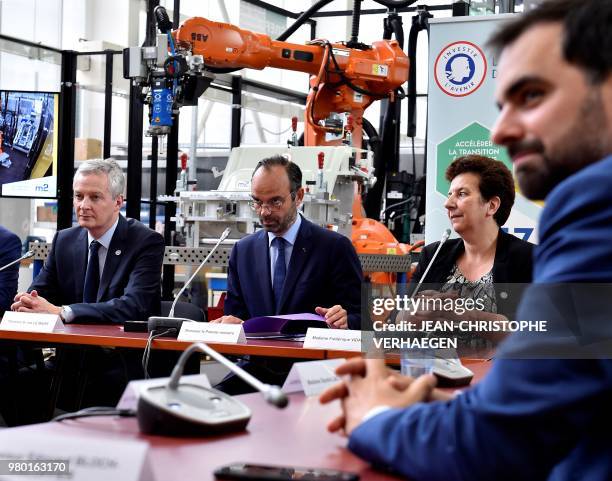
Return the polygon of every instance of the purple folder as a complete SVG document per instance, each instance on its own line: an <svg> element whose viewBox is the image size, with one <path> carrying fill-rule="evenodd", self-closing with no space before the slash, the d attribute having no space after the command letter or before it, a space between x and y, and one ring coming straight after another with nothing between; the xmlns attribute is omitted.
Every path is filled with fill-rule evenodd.
<svg viewBox="0 0 612 481"><path fill-rule="evenodd" d="M247 337L287 337L304 335L309 327L326 328L327 324L322 316L310 313L293 314L272 316L264 316L252 318L244 322L243 327Z"/></svg>

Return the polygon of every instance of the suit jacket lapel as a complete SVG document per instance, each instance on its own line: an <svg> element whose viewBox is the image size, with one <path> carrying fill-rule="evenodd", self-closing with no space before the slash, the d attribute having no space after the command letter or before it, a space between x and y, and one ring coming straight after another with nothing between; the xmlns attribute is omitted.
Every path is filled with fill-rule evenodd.
<svg viewBox="0 0 612 481"><path fill-rule="evenodd" d="M73 259L75 287L74 291L75 293L75 302L78 303L82 302L86 269L88 261L88 251L89 247L88 244L87 229L81 228L79 233L77 236L73 252Z"/></svg>
<svg viewBox="0 0 612 481"><path fill-rule="evenodd" d="M265 306L265 312L274 313L275 311L275 305L273 297L271 278L270 256L269 251L268 236L266 231L262 229L259 231L260 238L256 239L255 256L255 271L260 282L262 299Z"/></svg>
<svg viewBox="0 0 612 481"><path fill-rule="evenodd" d="M281 301L279 305L279 311L282 312L283 308L299 277L310 254L311 243L310 240L312 234L311 229L312 224L303 217L293 249L281 297Z"/></svg>
<svg viewBox="0 0 612 481"><path fill-rule="evenodd" d="M105 262L98 293L97 301L100 302L100 300L105 298L111 281L118 267L121 263L124 253L123 251L126 245L127 233L127 222L124 217L120 214L118 224L110 243Z"/></svg>

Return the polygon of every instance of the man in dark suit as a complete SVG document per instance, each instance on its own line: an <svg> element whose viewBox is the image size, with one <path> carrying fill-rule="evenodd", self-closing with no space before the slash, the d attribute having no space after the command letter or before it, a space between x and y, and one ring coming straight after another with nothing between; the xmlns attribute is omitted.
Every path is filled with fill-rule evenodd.
<svg viewBox="0 0 612 481"><path fill-rule="evenodd" d="M17 291L19 271L19 263L0 271L0 319L5 311L10 309L10 306ZM7 265L21 256L21 243L19 238L13 233L0 225L0 267ZM4 343L0 345L0 383L4 383L11 368L18 360L22 360L17 356L21 353L12 345L5 345ZM3 403L2 398L0 398L0 408ZM11 404L10 408L14 408Z"/></svg>
<svg viewBox="0 0 612 481"><path fill-rule="evenodd" d="M0 272L0 316L9 309L17 290L18 277L19 273L19 265L18 263ZM0 225L0 267L4 266L17 259L21 256L21 241L16 235Z"/></svg>
<svg viewBox="0 0 612 481"><path fill-rule="evenodd" d="M359 260L349 239L339 234L319 227L302 217L297 211L304 197L301 169L285 157L279 155L260 160L251 177L252 208L258 213L263 229L242 239L234 247L229 259L228 290L224 306L224 316L210 322L240 323L252 317L279 314L314 312L324 316L329 328L360 329L360 316L362 272ZM244 363L242 367L261 380L273 384L282 384L294 360L257 358ZM217 388L232 394L248 392L253 389L235 376L228 376Z"/></svg>
<svg viewBox="0 0 612 481"><path fill-rule="evenodd" d="M59 314L65 323L122 323L127 320L146 320L151 314L160 313L160 281L164 250L164 241L161 235L133 219L125 219L119 212L123 204L124 176L118 164L112 159L86 161L80 164L75 174L73 182L75 215L80 226L59 231L55 236L51 250L40 273L26 292L17 294L12 309L16 311ZM59 404L70 409L83 405L112 405L116 403L127 381L143 376L139 352L94 348L84 351L66 350L61 352L65 359L64 365L73 371L64 372L63 393L68 393L67 399L60 398ZM64 387L81 374L86 373L88 385L83 400L78 400L76 393L83 388L75 386ZM165 366L165 375L170 371Z"/></svg>
<svg viewBox="0 0 612 481"><path fill-rule="evenodd" d="M609 350L611 309L612 255L610 209L612 202L612 118L612 0L549 0L504 26L492 39L492 46L499 50L497 99L501 112L492 134L493 141L508 147L522 192L532 199L546 199L539 226L540 244L535 250L534 285L527 289L517 313L518 320L549 321L550 332L512 334L497 350L497 359L485 379L471 389L453 398L435 389L435 378L427 375L414 380L392 375L379 360L357 360L339 367L338 374L350 374L352 379L323 393L322 401L341 399L344 414L330 423L331 431L343 429L349 436L349 448L370 462L388 467L413 480L508 480L608 480L612 478L611 418L609 412L612 397L612 362Z"/></svg>
<svg viewBox="0 0 612 481"><path fill-rule="evenodd" d="M160 312L160 276L164 250L164 242L161 235L133 219L125 219L119 212L123 202L124 176L119 166L112 160L90 160L82 163L76 172L73 183L75 212L79 226L60 231L55 235L51 250L43 268L26 293L19 293L11 309L26 312L39 312L59 314L65 322L121 323L127 320L146 320L149 315Z"/></svg>
<svg viewBox="0 0 612 481"><path fill-rule="evenodd" d="M240 240L229 255L228 290L224 308L225 316L213 322L238 323L253 317L266 315L314 312L324 316L331 328L360 329L360 313L362 273L360 262L350 241L347 237L317 226L298 214L298 209L303 199L302 175L298 166L282 156L273 156L258 162L252 177L252 187L253 207L260 217L263 229Z"/></svg>

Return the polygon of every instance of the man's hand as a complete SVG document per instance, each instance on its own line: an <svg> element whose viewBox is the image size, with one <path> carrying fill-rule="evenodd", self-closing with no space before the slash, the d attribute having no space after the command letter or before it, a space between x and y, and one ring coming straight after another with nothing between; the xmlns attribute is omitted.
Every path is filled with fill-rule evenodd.
<svg viewBox="0 0 612 481"><path fill-rule="evenodd" d="M373 408L378 406L401 407L406 407L418 402L428 401L439 397L446 399L450 397L435 390L436 378L432 375L425 375L415 379L399 375L385 366L384 359L367 359L356 358L348 361L336 369L336 375L349 375L351 379L331 387L322 393L319 398L321 403L328 403L336 399L341 401L343 413L328 424L328 430L332 432L343 430L348 435L363 421L363 417Z"/></svg>
<svg viewBox="0 0 612 481"><path fill-rule="evenodd" d="M324 316L327 324L330 328L344 329L348 329L348 322L347 311L343 309L341 305L335 305L329 308L317 307L315 308L315 312L319 315Z"/></svg>
<svg viewBox="0 0 612 481"><path fill-rule="evenodd" d="M37 291L33 290L30 294L26 292L17 294L14 299L15 302L11 305L11 310L19 312L46 313L55 314L59 315L62 307L53 305L43 297L38 295Z"/></svg>
<svg viewBox="0 0 612 481"><path fill-rule="evenodd" d="M240 324L244 323L244 321L234 316L229 315L225 315L221 317L210 321L212 323L216 323L235 324Z"/></svg>

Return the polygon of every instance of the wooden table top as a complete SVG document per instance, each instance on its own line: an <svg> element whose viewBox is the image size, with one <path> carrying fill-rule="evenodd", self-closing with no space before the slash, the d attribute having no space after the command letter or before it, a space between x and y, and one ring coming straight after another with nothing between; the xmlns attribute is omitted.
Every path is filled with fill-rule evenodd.
<svg viewBox="0 0 612 481"><path fill-rule="evenodd" d="M41 333L14 331L0 331L0 340L24 341L51 344L85 345L107 347L116 347L144 349L147 343L148 333L130 332L124 332L122 325L65 324L63 331L57 331L50 333ZM212 348L225 355L244 355L293 358L300 359L317 360L337 358L347 358L362 355L360 352L324 349L303 348L303 342L277 339L258 340L252 339L245 344L208 343ZM157 349L183 351L193 342L179 341L173 338L158 338L152 342L152 348ZM462 362L470 368L472 363L479 363L490 356L484 354L482 359L468 359L462 358ZM387 359L388 364L399 364L399 357L390 355Z"/></svg>
<svg viewBox="0 0 612 481"><path fill-rule="evenodd" d="M41 333L14 331L0 331L0 339L55 344L92 345L104 347L116 347L145 349L149 333L131 332L124 332L122 325L65 324L63 331L57 331L50 333ZM327 351L322 349L304 349L301 342L273 339L268 340L247 340L247 344L208 343L211 347L221 353L229 355L254 355L274 357L284 357L310 359L325 359ZM158 338L151 343L154 349L174 350L183 351L193 342L186 342L171 338Z"/></svg>
<svg viewBox="0 0 612 481"><path fill-rule="evenodd" d="M156 480L206 481L214 479L213 471L223 465L237 462L317 468L336 469L358 473L363 481L391 481L399 478L374 469L346 449L346 439L340 435L327 433L325 425L340 412L339 402L321 406L316 397L308 398L299 393L289 395L290 401L288 408L280 410L266 403L259 393L238 396L252 411L252 417L246 431L237 433L205 438L183 438L143 435L138 430L137 420L133 418L105 417L84 418L56 423L48 423L12 428L2 433L24 433L30 436L57 435L69 435L72 439L93 440L141 441L148 444L150 451L149 457ZM474 383L480 381L492 365L488 360L467 364L475 373Z"/></svg>
<svg viewBox="0 0 612 481"><path fill-rule="evenodd" d="M135 440L146 442L149 446L153 473L158 480L205 481L214 479L213 471L224 465L236 462L337 469L359 473L363 481L389 481L399 479L373 469L346 449L346 438L326 432L325 424L339 412L339 403L321 406L316 398L307 398L302 394L290 394L290 404L286 409L280 410L267 404L259 394L250 394L237 397L251 408L253 415L245 432L207 438L178 438L143 435L139 433L136 419L112 417L85 418L57 423L47 423L10 429L13 433L22 432L32 436L55 435L65 435L85 441L99 439L124 441Z"/></svg>

